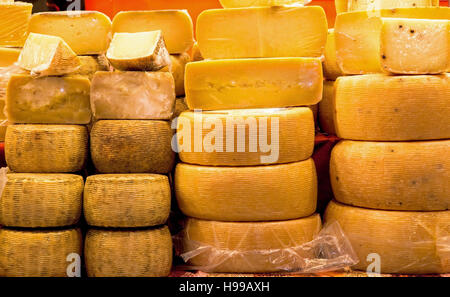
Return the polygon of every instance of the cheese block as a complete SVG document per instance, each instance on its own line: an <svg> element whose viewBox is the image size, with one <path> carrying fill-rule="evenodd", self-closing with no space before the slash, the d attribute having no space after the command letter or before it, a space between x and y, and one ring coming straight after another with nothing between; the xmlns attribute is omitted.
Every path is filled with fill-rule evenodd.
<svg viewBox="0 0 450 297"><path fill-rule="evenodd" d="M450 96L450 74L431 76L427 75L411 76L387 76L380 74L373 74L360 76L341 77L336 81L335 116L335 123L338 136L344 139L370 141L400 141L450 139L450 105L448 104Z"/></svg>
<svg viewBox="0 0 450 297"><path fill-rule="evenodd" d="M168 228L164 226L155 229L119 230L110 230L92 229L87 232L85 243L85 260L87 273L88 277L159 277L168 276L171 270L172 262L172 242L171 235Z"/></svg>
<svg viewBox="0 0 450 297"><path fill-rule="evenodd" d="M310 0L220 0L221 5L225 8L233 8L256 7L270 7L274 6L293 5L297 5L299 6L310 3Z"/></svg>
<svg viewBox="0 0 450 297"><path fill-rule="evenodd" d="M313 113L309 108L305 107L298 108L274 109L235 110L213 111L200 113L191 111L182 113L177 120L178 153L183 162L193 164L215 166L250 166L266 164L278 164L302 161L311 157L313 152L315 131Z"/></svg>
<svg viewBox="0 0 450 297"><path fill-rule="evenodd" d="M150 173L167 174L172 170L175 159L175 154L172 149L171 145L173 134L170 123L163 121L138 121L132 120L124 121L117 120L113 121L99 121L94 124L91 133L91 156L95 166L99 173Z"/></svg>
<svg viewBox="0 0 450 297"><path fill-rule="evenodd" d="M324 81L324 88L322 101L319 104L319 122L321 131L331 135L335 135L336 133L334 118L335 112L335 87L334 89L335 81Z"/></svg>
<svg viewBox="0 0 450 297"><path fill-rule="evenodd" d="M87 130L85 126L65 125L9 125L6 132L5 149L6 161L9 167L13 172L24 173L67 173L80 171L83 167L86 161L88 153L88 139Z"/></svg>
<svg viewBox="0 0 450 297"><path fill-rule="evenodd" d="M20 2L16 2L12 3L6 2L8 3L0 3L0 46L15 47L23 47L27 36L27 29L32 11L33 5L30 3Z"/></svg>
<svg viewBox="0 0 450 297"><path fill-rule="evenodd" d="M323 78L321 61L317 58L269 58L265 59L238 59L206 61L191 63L187 64L185 77L186 95L186 100L190 109L214 110L235 109L270 108L277 108L295 106L304 106L313 105L319 102L322 96L322 86Z"/></svg>
<svg viewBox="0 0 450 297"><path fill-rule="evenodd" d="M16 48L0 47L0 68L7 67L8 67L12 65L18 61L19 56L21 52L21 48Z"/></svg>
<svg viewBox="0 0 450 297"><path fill-rule="evenodd" d="M192 60L193 62L200 61L204 60L204 59L200 51L200 50L199 46L197 42L195 42L193 47L192 50Z"/></svg>
<svg viewBox="0 0 450 297"><path fill-rule="evenodd" d="M312 251L303 247L308 243L318 234L321 228L321 220L318 214L306 218L295 220L276 222L223 222L200 220L191 218L187 220L182 239L182 249L184 253L192 253L193 256L188 263L205 271L216 272L243 273L265 273L297 270L304 267L306 259L315 258Z"/></svg>
<svg viewBox="0 0 450 297"><path fill-rule="evenodd" d="M73 254L82 255L82 235L81 231L77 229L57 230L16 230L4 228L0 230L0 276L5 277L68 277L68 267L71 262L67 260L69 255Z"/></svg>
<svg viewBox="0 0 450 297"><path fill-rule="evenodd" d="M115 33L107 53L107 58L116 69L124 71L157 71L167 66L171 63L168 51L167 51L161 30L156 31L132 33Z"/></svg>
<svg viewBox="0 0 450 297"><path fill-rule="evenodd" d="M88 124L91 120L90 95L90 89L91 85L89 79L80 76L56 77L44 77L36 79L29 75L18 74L11 76L8 86L6 102L6 112L9 122L13 123L40 124Z"/></svg>
<svg viewBox="0 0 450 297"><path fill-rule="evenodd" d="M61 37L78 55L93 55L107 52L111 37L111 22L109 18L102 13L95 11L61 11L59 12L45 12L33 14L30 20L29 28L29 32Z"/></svg>
<svg viewBox="0 0 450 297"><path fill-rule="evenodd" d="M188 51L194 43L193 24L192 20L187 10L155 10L151 11L123 11L118 13L113 20L113 33L133 33L160 30L162 31L166 46L170 54L181 54Z"/></svg>
<svg viewBox="0 0 450 297"><path fill-rule="evenodd" d="M92 226L125 228L138 227L149 227L165 224L170 214L171 194L171 190L167 176L151 174L114 174L110 175L95 175L87 178L84 193L84 213L87 223Z"/></svg>
<svg viewBox="0 0 450 297"><path fill-rule="evenodd" d="M348 206L335 202L331 202L327 209L324 220L325 224L337 221L347 236L360 260L360 262L352 268L366 271L373 262L367 260L369 255L378 253L380 260L380 273L421 274L450 273L450 258L448 237L450 233L450 211L434 212L413 212L372 210Z"/></svg>
<svg viewBox="0 0 450 297"><path fill-rule="evenodd" d="M316 211L317 197L317 179L315 166L312 158L305 161L281 165L249 167L212 167L192 165L181 163L177 165L175 175L175 191L179 207L185 215L201 219L223 221L273 221L295 219L312 215Z"/></svg>
<svg viewBox="0 0 450 297"><path fill-rule="evenodd" d="M185 70L187 63L191 62L190 54L186 53L181 54L170 55L171 65L167 66L161 70L163 71L172 73L174 79L175 85L175 92L177 97L185 96Z"/></svg>
<svg viewBox="0 0 450 297"><path fill-rule="evenodd" d="M67 44L66 42L59 37L39 34L34 33L30 33L27 39L18 61L19 66L23 69L30 71L32 76L54 76L68 74L75 72L80 68L81 64L80 60L76 54Z"/></svg>
<svg viewBox="0 0 450 297"><path fill-rule="evenodd" d="M81 64L80 68L73 74L81 75L86 77L90 80L92 80L95 73L99 71L110 71L111 66L105 55L93 55L91 56L79 56L79 57Z"/></svg>
<svg viewBox="0 0 450 297"><path fill-rule="evenodd" d="M158 120L167 120L171 118L173 113L175 101L175 88L173 76L167 72L138 72L131 71L127 72L97 72L92 80L91 95L91 103L94 119L130 120L145 120L149 119Z"/></svg>
<svg viewBox="0 0 450 297"><path fill-rule="evenodd" d="M325 58L323 63L323 67L324 77L329 80L336 80L340 76L344 75L339 66L337 62L336 55L336 49L335 34L334 29L328 29L328 35L325 52Z"/></svg>
<svg viewBox="0 0 450 297"><path fill-rule="evenodd" d="M247 58L278 57L321 57L324 53L328 28L326 16L323 8L319 6L297 7L289 7L277 6L275 7L262 7L227 9L215 9L203 11L199 16L197 22L197 38L201 53L205 59L224 59Z"/></svg>
<svg viewBox="0 0 450 297"><path fill-rule="evenodd" d="M42 227L61 227L73 225L77 223L80 217L82 208L82 199L84 184L82 176L67 174L25 174L11 173L7 175L7 180L0 201L0 224L4 226L13 227L33 228Z"/></svg>

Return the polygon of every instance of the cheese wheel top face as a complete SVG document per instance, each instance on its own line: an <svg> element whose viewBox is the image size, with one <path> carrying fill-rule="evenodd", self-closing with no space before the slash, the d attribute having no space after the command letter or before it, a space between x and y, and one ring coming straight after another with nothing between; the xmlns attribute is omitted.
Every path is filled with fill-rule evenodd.
<svg viewBox="0 0 450 297"><path fill-rule="evenodd" d="M27 36L27 29L32 11L33 6L31 3L17 2L5 3L0 3L0 46L13 47L23 47Z"/></svg>

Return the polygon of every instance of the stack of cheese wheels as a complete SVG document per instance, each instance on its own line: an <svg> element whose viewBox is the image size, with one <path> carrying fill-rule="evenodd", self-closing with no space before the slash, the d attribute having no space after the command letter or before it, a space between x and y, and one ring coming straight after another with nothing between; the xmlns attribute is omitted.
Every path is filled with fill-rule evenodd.
<svg viewBox="0 0 450 297"><path fill-rule="evenodd" d="M312 159L315 132L313 112L308 106L317 104L322 97L323 79L321 57L324 53L327 31L326 15L321 7L306 7L268 6L235 8L236 1L221 1L226 9L207 10L200 15L197 22L198 49L205 60L187 64L185 82L187 104L190 110L182 113L177 120L177 149L182 162L175 169L175 193L181 211L188 216L182 233L181 248L183 255L191 255L188 260L189 264L203 270L214 272L267 272L300 270L307 259L313 257L312 252L304 247L321 230L321 218L315 213L317 201L317 181L315 165Z"/></svg>
<svg viewBox="0 0 450 297"><path fill-rule="evenodd" d="M390 6L380 10L361 10L356 1L348 1L350 12L338 14L335 27L337 60L341 71L347 75L362 75L338 77L330 100L333 125L338 136L345 139L334 148L331 159L331 181L336 201L331 202L325 214L326 222L339 222L361 260L355 269L386 273L429 274L450 272L449 238L450 230L450 75L445 73L450 67L448 46L450 35L450 8L436 7L399 8ZM386 4L390 2L414 5L421 1L374 1Z"/></svg>

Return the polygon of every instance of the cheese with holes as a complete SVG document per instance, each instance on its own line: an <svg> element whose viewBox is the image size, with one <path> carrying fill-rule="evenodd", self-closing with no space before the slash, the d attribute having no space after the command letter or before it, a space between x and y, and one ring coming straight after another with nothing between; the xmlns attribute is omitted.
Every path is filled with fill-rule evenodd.
<svg viewBox="0 0 450 297"><path fill-rule="evenodd" d="M75 74L84 76L91 80L96 72L101 71L110 71L111 66L105 55L96 55L92 56L79 56L80 61L81 65L77 72L73 73Z"/></svg>
<svg viewBox="0 0 450 297"><path fill-rule="evenodd" d="M177 97L184 96L185 94L185 70L186 66L191 60L189 54L185 53L181 54L170 55L171 65L167 66L161 70L163 71L172 73L174 79L175 85L175 92Z"/></svg>
<svg viewBox="0 0 450 297"><path fill-rule="evenodd" d="M33 6L31 3L19 2L12 3L0 3L0 46L17 47L21 47L24 45L27 35L27 29L32 11Z"/></svg>
<svg viewBox="0 0 450 297"><path fill-rule="evenodd" d="M165 121L154 121L117 120L113 121L99 121L94 124L91 133L91 156L97 170L101 173L150 173L167 174L172 170L175 159L175 154L172 149L171 145L173 134L170 123Z"/></svg>
<svg viewBox="0 0 450 297"><path fill-rule="evenodd" d="M84 213L87 223L92 226L121 228L150 227L165 224L169 216L171 199L171 188L167 176L151 174L112 174L110 175L95 175L87 178L84 193Z"/></svg>
<svg viewBox="0 0 450 297"><path fill-rule="evenodd" d="M85 243L85 260L87 273L88 277L159 277L168 276L171 270L172 264L172 239L168 228L166 226L153 229L123 230L110 230L92 229L87 232Z"/></svg>
<svg viewBox="0 0 450 297"><path fill-rule="evenodd" d="M79 55L93 55L107 52L111 37L111 22L109 18L102 13L94 11L62 11L60 12L45 12L33 14L30 20L29 28L29 32L56 36L60 37Z"/></svg>
<svg viewBox="0 0 450 297"><path fill-rule="evenodd" d="M303 219L275 222L224 222L200 220L191 218L187 220L182 239L182 249L184 253L194 252L188 263L203 270L214 272L245 273L267 273L281 271L292 271L304 267L305 258L315 258L311 250L303 247L312 240L321 231L321 218L317 214Z"/></svg>
<svg viewBox="0 0 450 297"><path fill-rule="evenodd" d="M137 120L167 120L171 118L173 113L175 101L175 88L173 76L167 72L144 72L131 71L127 72L97 72L92 80L91 95L91 104L94 118L99 119L126 120L130 119Z"/></svg>
<svg viewBox="0 0 450 297"><path fill-rule="evenodd" d="M25 228L60 227L68 226L76 224L81 216L84 182L82 176L67 174L27 174L11 173L6 176L6 183L0 201L0 224L4 226Z"/></svg>
<svg viewBox="0 0 450 297"><path fill-rule="evenodd" d="M328 29L328 36L326 46L325 54L325 58L323 63L323 67L324 77L329 80L336 80L340 76L344 75L338 65L336 57L336 51L335 34L334 29Z"/></svg>
<svg viewBox="0 0 450 297"><path fill-rule="evenodd" d="M317 58L269 58L267 59L238 59L205 61L189 63L186 68L186 100L190 109L214 110L258 108L277 108L295 106L304 106L313 105L319 102L322 96L322 86L323 78L321 61Z"/></svg>
<svg viewBox="0 0 450 297"><path fill-rule="evenodd" d="M9 82L8 87L6 103L6 111L9 122L14 123L39 124L88 124L91 120L90 95L90 81L86 78L77 76L67 77L44 77L36 79L29 75L23 75L19 74L12 76Z"/></svg>
<svg viewBox="0 0 450 297"><path fill-rule="evenodd" d="M203 113L189 111L181 114L177 121L177 135L180 160L186 163L213 166L250 166L266 164L278 164L302 161L311 157L313 152L315 131L313 113L308 107L300 107L299 108L277 109L231 110L203 112Z"/></svg>
<svg viewBox="0 0 450 297"><path fill-rule="evenodd" d="M331 135L335 135L336 133L335 125L334 121L335 109L335 87L334 89L335 81L324 81L324 88L322 101L319 104L319 122L321 130L326 133Z"/></svg>
<svg viewBox="0 0 450 297"><path fill-rule="evenodd" d="M336 81L335 116L335 123L338 136L344 139L370 141L400 141L450 139L450 74L432 76L428 75L414 76L387 76L380 74L372 74L363 76L341 77Z"/></svg>
<svg viewBox="0 0 450 297"><path fill-rule="evenodd" d="M24 173L67 173L80 171L83 167L87 159L88 151L88 135L86 127L82 126L68 125L9 125L7 129L5 144L5 153L8 166L13 172Z"/></svg>
<svg viewBox="0 0 450 297"><path fill-rule="evenodd" d="M324 53L328 28L326 16L323 8L319 6L297 7L288 7L278 6L276 7L262 7L227 9L217 9L207 10L201 13L197 21L197 39L202 54L205 59L224 59L247 58L276 57L321 57Z"/></svg>
<svg viewBox="0 0 450 297"><path fill-rule="evenodd" d="M82 253L82 243L83 239L81 231L77 229L57 230L12 230L4 228L0 230L0 276L5 277L67 277L68 267L71 263L68 259L70 255L75 254L81 257Z"/></svg>
<svg viewBox="0 0 450 297"><path fill-rule="evenodd" d="M3 67L8 67L12 65L17 62L21 52L21 48L16 48L0 47L0 68Z"/></svg>
<svg viewBox="0 0 450 297"><path fill-rule="evenodd" d="M338 222L351 243L360 261L353 269L366 271L369 266L374 263L370 256L374 254L379 254L381 273L426 274L450 273L450 254L448 250L450 229L450 211L432 212L413 212L372 210L348 206L332 201L325 214L325 223Z"/></svg>
<svg viewBox="0 0 450 297"><path fill-rule="evenodd" d="M280 165L249 167L212 167L192 165L181 163L177 165L175 176L175 191L179 207L185 215L201 219L223 221L264 221L287 220L310 216L315 212L317 200L317 179L315 166L312 158L305 161Z"/></svg>
<svg viewBox="0 0 450 297"><path fill-rule="evenodd" d="M162 31L166 46L170 54L180 54L188 51L192 46L194 42L193 23L189 13L185 10L154 10L152 11L126 11L120 12L113 18L113 33L133 33L160 30Z"/></svg>
<svg viewBox="0 0 450 297"><path fill-rule="evenodd" d="M305 0L220 0L221 5L225 8L233 8L256 7L270 7L274 6L293 5L303 5L308 3L311 1Z"/></svg>

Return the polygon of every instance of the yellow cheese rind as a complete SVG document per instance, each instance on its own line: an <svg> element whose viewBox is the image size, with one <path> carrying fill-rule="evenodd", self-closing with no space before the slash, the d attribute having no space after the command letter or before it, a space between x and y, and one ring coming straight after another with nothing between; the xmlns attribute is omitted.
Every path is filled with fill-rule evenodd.
<svg viewBox="0 0 450 297"><path fill-rule="evenodd" d="M301 268L304 264L302 259L314 257L309 251L303 250L299 247L311 241L319 232L321 228L321 220L318 214L305 218L297 220L275 222L257 222L253 223L239 222L223 222L198 220L191 218L187 220L182 239L182 247L184 252L193 252L199 254L190 259L189 264L211 272L256 273L265 273L281 271L291 271Z"/></svg>
<svg viewBox="0 0 450 297"><path fill-rule="evenodd" d="M321 57L324 53L328 26L326 16L323 8L319 6L297 7L275 6L277 7L262 7L206 10L199 15L197 22L197 39L202 54L205 59L224 59L247 58L278 57Z"/></svg>
<svg viewBox="0 0 450 297"><path fill-rule="evenodd" d="M181 54L187 52L192 46L194 42L193 23L189 13L185 10L156 10L152 11L126 11L120 12L113 18L113 33L131 33L161 30L168 50L170 54Z"/></svg>
<svg viewBox="0 0 450 297"><path fill-rule="evenodd" d="M4 67L8 67L12 65L17 62L21 52L21 48L14 48L0 47L0 68Z"/></svg>
<svg viewBox="0 0 450 297"><path fill-rule="evenodd" d="M91 56L79 56L80 61L81 65L77 72L73 74L84 76L88 78L90 80L92 80L95 73L99 71L109 71L111 70L111 66L105 55L95 55Z"/></svg>
<svg viewBox="0 0 450 297"><path fill-rule="evenodd" d="M170 214L171 190L167 176L151 174L113 174L111 175L95 175L87 178L84 193L84 215L88 224L92 226L121 228L142 227L150 227L165 224Z"/></svg>
<svg viewBox="0 0 450 297"><path fill-rule="evenodd" d="M205 61L189 63L186 68L186 100L190 109L215 110L265 108L275 108L313 105L319 102L322 96L322 86L323 78L321 61L317 58L269 58L267 59L238 59Z"/></svg>
<svg viewBox="0 0 450 297"><path fill-rule="evenodd" d="M45 12L33 14L30 20L28 31L34 33L57 36L62 38L78 55L93 55L105 53L107 51L111 37L111 20L105 14L95 11L63 11L59 12Z"/></svg>
<svg viewBox="0 0 450 297"><path fill-rule="evenodd" d="M331 202L325 214L325 224L337 221L347 236L360 260L353 268L357 270L367 270L372 261L367 260L370 254L379 254L381 273L428 274L450 273L450 256L448 252L448 236L450 232L450 211L434 212L413 212L372 210L348 206L335 202Z"/></svg>
<svg viewBox="0 0 450 297"><path fill-rule="evenodd" d="M302 161L311 157L313 152L315 131L313 114L309 108L305 107L278 109L232 110L204 112L200 114L190 111L182 113L178 119L177 136L179 147L179 155L181 160L186 163L211 166L252 166L266 164L279 164ZM211 133L216 135L214 144L210 141ZM267 135L267 143L260 139L261 135ZM196 149L196 141L200 141L201 150ZM216 124L220 125L222 133L218 132ZM265 146L270 144L272 148L267 151ZM233 133L227 133L228 129L232 129ZM244 143L239 137L244 136Z"/></svg>
<svg viewBox="0 0 450 297"><path fill-rule="evenodd" d="M185 96L185 73L186 65L191 61L191 57L186 53L182 54L170 55L171 65L164 68L161 71L169 72L172 73L175 83L175 92L177 97Z"/></svg>
<svg viewBox="0 0 450 297"><path fill-rule="evenodd" d="M88 231L85 241L85 260L88 277L159 277L168 276L171 270L172 262L172 239L168 228L164 226L155 229L141 230L110 230L92 229Z"/></svg>
<svg viewBox="0 0 450 297"><path fill-rule="evenodd" d="M432 76L428 75L414 76L390 76L373 74L368 75L338 78L336 84L335 113L335 123L338 136L344 139L370 141L404 141L450 139L450 106L448 102L450 95L450 74Z"/></svg>
<svg viewBox="0 0 450 297"><path fill-rule="evenodd" d="M335 125L334 121L335 109L335 81L324 81L324 88L322 101L319 104L319 122L321 130L326 133L331 135L335 135L336 133Z"/></svg>
<svg viewBox="0 0 450 297"><path fill-rule="evenodd" d="M175 154L172 149L171 144L173 133L169 122L161 121L154 121L117 120L113 121L99 121L94 124L91 133L91 156L95 166L99 173L149 173L166 174L172 170L175 159Z"/></svg>
<svg viewBox="0 0 450 297"><path fill-rule="evenodd" d="M309 0L220 0L221 5L225 8L234 8L257 7L267 7L287 5L302 5L307 4L311 1Z"/></svg>
<svg viewBox="0 0 450 297"><path fill-rule="evenodd" d="M76 229L61 230L57 231L41 230L32 231L28 230L13 230L4 228L0 230L0 276L5 277L67 277L67 269L71 262L68 262L67 257L71 254L75 254L82 255L82 234L80 230Z"/></svg>
<svg viewBox="0 0 450 297"><path fill-rule="evenodd" d="M335 34L334 29L328 29L328 35L325 52L325 58L323 64L324 78L330 80L336 80L338 76L343 76L344 74L339 67L336 57L336 49Z"/></svg>
<svg viewBox="0 0 450 297"><path fill-rule="evenodd" d="M88 151L88 135L86 127L82 126L68 125L9 125L7 129L5 144L5 152L7 165L13 172L24 173L68 173L81 171L87 159Z"/></svg>
<svg viewBox="0 0 450 297"><path fill-rule="evenodd" d="M27 36L27 28L29 23L33 5L30 3L18 2L13 3L0 3L0 46L15 47L23 47Z"/></svg>
<svg viewBox="0 0 450 297"><path fill-rule="evenodd" d="M317 179L315 166L312 158L302 162L281 165L249 167L213 167L190 165L182 163L178 164L175 173L175 191L180 209L185 215L201 219L223 221L273 221L295 219L312 215L316 211L317 197Z"/></svg>

